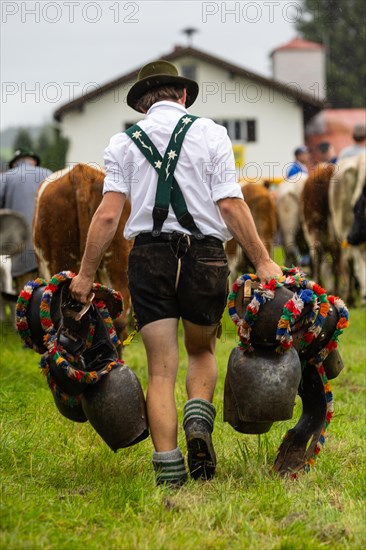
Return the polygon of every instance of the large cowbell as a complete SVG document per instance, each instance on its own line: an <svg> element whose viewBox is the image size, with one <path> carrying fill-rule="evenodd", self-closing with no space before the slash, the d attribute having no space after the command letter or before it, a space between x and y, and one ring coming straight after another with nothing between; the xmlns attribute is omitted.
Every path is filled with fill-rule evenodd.
<svg viewBox="0 0 366 550"><path fill-rule="evenodd" d="M224 401L224 421L229 422L234 429L242 433L256 434L268 432L274 421L286 420L292 418L296 395L301 378L301 366L299 356L294 348L283 354L276 353L272 347L257 346L252 353L245 353L238 347L232 350L229 360L225 382Z"/></svg>
<svg viewBox="0 0 366 550"><path fill-rule="evenodd" d="M270 429L273 422L292 418L295 400L301 379L301 361L308 363L329 341L336 328L339 316L335 307L331 307L321 331L308 348L300 351L300 342L309 325L308 314L311 310L311 304L306 304L300 316L291 327L293 346L284 353L277 353L276 348L279 344L276 338L277 326L285 305L295 292L285 287L280 287L275 290L274 298L261 305L251 332L251 341L254 351L246 352L236 347L230 355L225 382L224 405L224 420L228 422L238 431L244 433L265 433ZM328 379L336 378L343 367L343 362L337 350L333 350L324 361L324 367ZM244 289L242 285L237 294L235 305L239 316L243 317L245 305ZM254 296L252 291L246 302Z"/></svg>
<svg viewBox="0 0 366 550"><path fill-rule="evenodd" d="M131 446L148 437L147 416L144 395L138 379L131 369L124 365L120 365L105 376L96 384L84 391L81 397L82 407L88 419L94 428L114 452L121 448Z"/></svg>
<svg viewBox="0 0 366 550"><path fill-rule="evenodd" d="M92 384L70 379L62 368L57 364L52 355L48 355L48 362L51 376L60 392L52 392L57 409L65 418L77 422L90 422L92 426L113 451L136 444L149 436L146 409L146 404L142 388L138 379L131 369L121 362L96 382ZM78 359L74 368L81 371L99 373L111 363L119 362L117 352L112 343L106 326L98 307L92 303L88 311L77 321L69 315L71 307L83 305L71 300L68 290L70 281L65 281L53 294L50 305L50 315L57 334L58 353L66 358L65 352ZM32 343L35 350L40 353L47 352L44 342L45 333L41 324L41 303L45 285L34 289L27 308L26 316ZM111 299L110 293L105 296L99 291L96 300L104 300L112 317L118 309ZM62 393L71 396L80 397L80 403L70 407L61 397ZM85 346L91 323L93 327L93 340L91 346Z"/></svg>

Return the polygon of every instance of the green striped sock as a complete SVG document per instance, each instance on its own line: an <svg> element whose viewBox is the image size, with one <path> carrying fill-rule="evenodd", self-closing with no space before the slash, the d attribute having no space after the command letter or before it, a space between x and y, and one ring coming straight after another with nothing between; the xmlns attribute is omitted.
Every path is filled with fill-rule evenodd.
<svg viewBox="0 0 366 550"><path fill-rule="evenodd" d="M199 398L194 398L187 401L184 408L184 415L183 424L184 428L189 420L196 418L205 420L208 424L212 433L215 418L216 414L216 410L213 404L203 399Z"/></svg>
<svg viewBox="0 0 366 550"><path fill-rule="evenodd" d="M171 451L161 452L154 451L152 460L155 472L156 472L156 478L158 483L184 483L187 479L187 474L184 462L184 458L179 447Z"/></svg>

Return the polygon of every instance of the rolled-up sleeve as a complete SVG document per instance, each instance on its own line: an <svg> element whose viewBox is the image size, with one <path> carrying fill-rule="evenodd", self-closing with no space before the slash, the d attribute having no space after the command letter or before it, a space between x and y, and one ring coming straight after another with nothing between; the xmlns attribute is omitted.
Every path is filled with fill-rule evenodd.
<svg viewBox="0 0 366 550"><path fill-rule="evenodd" d="M128 197L130 194L130 186L124 177L123 168L124 159L126 152L126 147L124 141L124 134L117 134L111 138L109 145L104 151L104 163L106 172L103 189L103 194L110 191L123 193Z"/></svg>
<svg viewBox="0 0 366 550"><path fill-rule="evenodd" d="M213 168L212 173L211 185L212 191L212 199L216 202L224 198L243 198L240 185L237 182L237 176L234 155L231 142L227 134L227 130L222 126L216 124L213 138L211 141L211 159Z"/></svg>

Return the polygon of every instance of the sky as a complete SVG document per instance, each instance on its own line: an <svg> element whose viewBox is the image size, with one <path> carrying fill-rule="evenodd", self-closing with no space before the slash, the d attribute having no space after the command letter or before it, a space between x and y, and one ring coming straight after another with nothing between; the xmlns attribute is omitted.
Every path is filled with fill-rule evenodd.
<svg viewBox="0 0 366 550"><path fill-rule="evenodd" d="M296 37L295 24L302 12L302 0L254 0L225 2L192 0L140 1L98 0L21 1L1 0L1 115L0 130L13 126L41 125L52 120L53 112L62 105L120 76L172 51L175 45L188 46L188 38L181 30L194 27L198 31L193 37L193 46L267 77L271 77L270 51Z"/></svg>

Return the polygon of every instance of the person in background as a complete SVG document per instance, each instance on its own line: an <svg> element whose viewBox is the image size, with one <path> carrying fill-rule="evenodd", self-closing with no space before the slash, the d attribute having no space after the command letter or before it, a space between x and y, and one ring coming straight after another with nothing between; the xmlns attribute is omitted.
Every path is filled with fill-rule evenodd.
<svg viewBox="0 0 366 550"><path fill-rule="evenodd" d="M325 163L334 164L337 162L337 158L336 153L334 147L330 142L324 141L318 144L316 149L317 151L317 160L320 162Z"/></svg>
<svg viewBox="0 0 366 550"><path fill-rule="evenodd" d="M355 156L363 152L364 154L366 151L366 124L358 124L354 126L352 136L355 144L348 146L340 151L338 159L343 159L343 158Z"/></svg>
<svg viewBox="0 0 366 550"><path fill-rule="evenodd" d="M179 363L178 352L178 320L182 319L188 362L186 385L188 399L185 405L183 423L187 445L189 471L194 479L210 479L215 475L216 457L211 436L217 411L212 403L217 379L215 344L227 297L229 272L223 243L233 235L249 256L261 281L283 275L280 267L272 261L258 234L251 214L236 180L235 162L231 143L225 128L206 118L196 118L186 111L198 97L198 83L178 75L177 67L164 60L159 60L143 67L127 96L127 104L144 116L138 124L112 137L104 155L106 170L103 199L92 220L79 273L71 282L70 291L73 298L83 303L87 301L99 263L115 232L127 197L131 200L131 213L125 228L125 238L135 240L129 257L128 274L132 302L146 352L149 377L147 395L148 421L154 446L153 461L157 482L179 487L187 478L183 455L178 445L178 418L174 392ZM128 175L130 165L139 167L134 177Z"/></svg>
<svg viewBox="0 0 366 550"><path fill-rule="evenodd" d="M22 214L28 223L29 228L28 237L25 249L12 257L12 275L14 282L16 292L19 293L28 280L35 279L38 275L38 267L32 244L32 225L34 213L35 197L40 184L45 178L51 174L51 171L40 166L40 157L32 151L27 149L20 149L15 152L13 157L9 163L9 170L1 174L1 192L0 196L1 208L6 208Z"/></svg>
<svg viewBox="0 0 366 550"><path fill-rule="evenodd" d="M290 166L287 173L287 178L290 178L302 173L307 174L309 170L310 164L310 156L308 148L305 146L301 146L296 148L294 152L295 160Z"/></svg>

